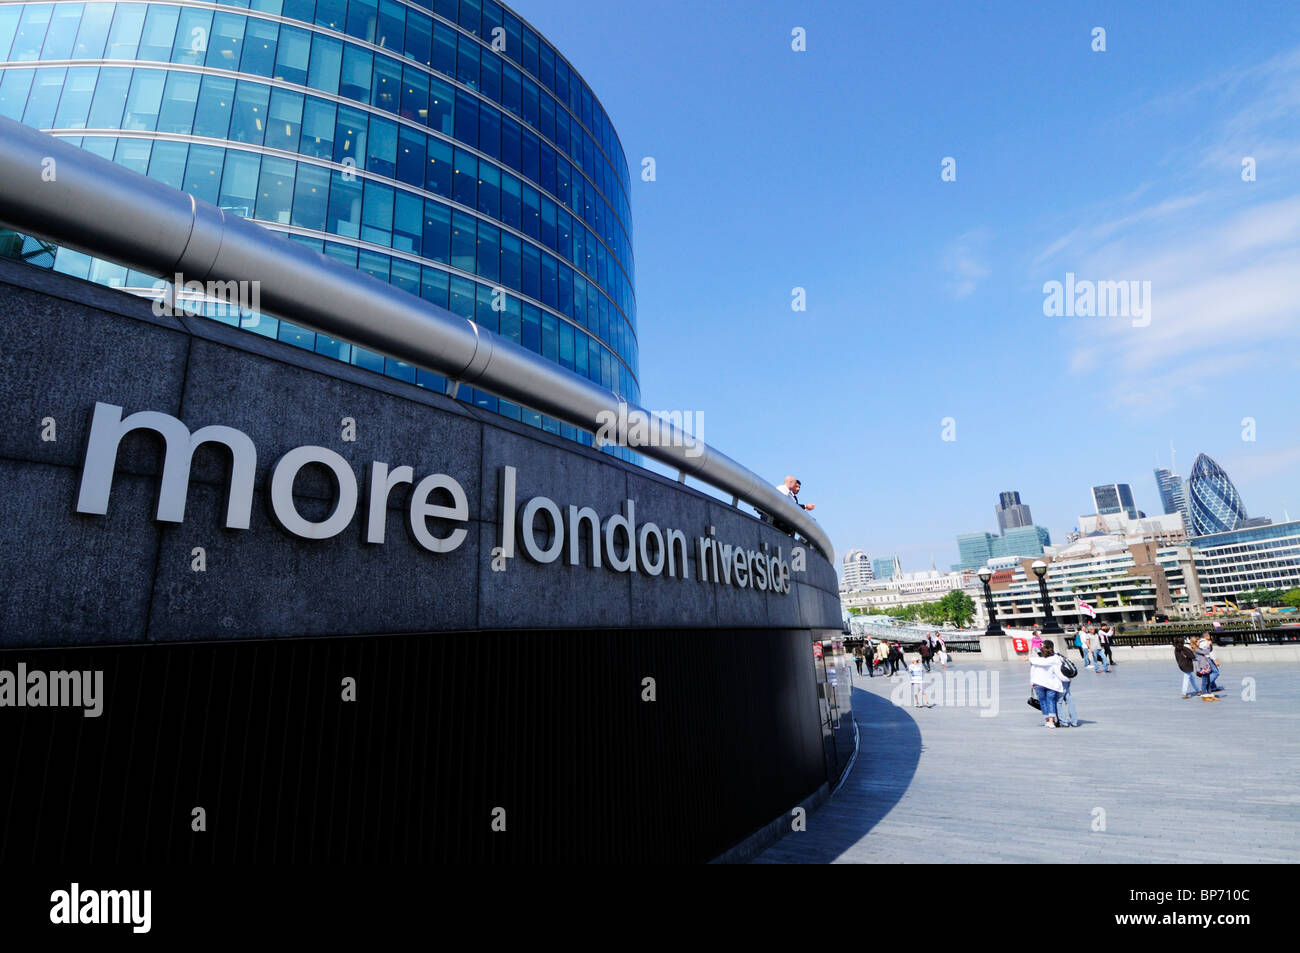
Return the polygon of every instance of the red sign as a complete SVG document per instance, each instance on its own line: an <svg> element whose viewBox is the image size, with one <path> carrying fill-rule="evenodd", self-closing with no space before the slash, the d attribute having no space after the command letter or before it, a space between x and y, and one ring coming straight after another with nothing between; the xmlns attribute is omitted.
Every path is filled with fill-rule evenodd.
<svg viewBox="0 0 1300 953"><path fill-rule="evenodd" d="M813 643L813 653L815 659L821 659L823 656L823 650L820 642Z"/></svg>
<svg viewBox="0 0 1300 953"><path fill-rule="evenodd" d="M1019 637L1012 637L1014 652L1021 653L1027 653L1029 650L1028 642L1024 639Z"/></svg>

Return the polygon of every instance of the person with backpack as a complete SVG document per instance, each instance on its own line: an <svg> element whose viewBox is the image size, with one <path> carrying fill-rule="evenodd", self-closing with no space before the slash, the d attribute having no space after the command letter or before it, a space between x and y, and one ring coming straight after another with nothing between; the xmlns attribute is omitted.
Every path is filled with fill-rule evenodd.
<svg viewBox="0 0 1300 953"><path fill-rule="evenodd" d="M891 648L889 641L882 641L877 646L874 661L882 676L887 676L886 668ZM873 668L873 678L875 673Z"/></svg>
<svg viewBox="0 0 1300 953"><path fill-rule="evenodd" d="M1057 704L1064 690L1064 680L1062 676L1062 657L1057 654L1052 640L1045 640L1043 647L1038 655L1031 654L1026 657L1030 665L1031 685L1036 697L1038 708L1044 716L1044 726L1053 730L1057 727L1058 713Z"/></svg>
<svg viewBox="0 0 1300 953"><path fill-rule="evenodd" d="M1182 691L1182 698L1187 699L1200 694L1199 690L1195 687L1194 673L1196 658L1190 646L1186 640L1175 638L1170 641L1174 651L1175 661L1183 674Z"/></svg>
<svg viewBox="0 0 1300 953"><path fill-rule="evenodd" d="M1218 683L1219 670L1214 658L1214 648L1211 635L1208 631L1193 652L1196 657L1196 674L1202 678L1201 696L1207 700L1219 700L1216 694L1222 691Z"/></svg>
<svg viewBox="0 0 1300 953"><path fill-rule="evenodd" d="M927 639L921 642L918 650L921 663L926 672L930 672L931 656L931 644L927 635Z"/></svg>
<svg viewBox="0 0 1300 953"><path fill-rule="evenodd" d="M1080 725L1071 692L1072 681L1079 673L1077 667L1064 656L1057 653L1061 663L1060 668L1063 685L1062 695L1057 704L1057 711L1060 716L1063 705L1069 720L1058 720L1058 727L1079 727Z"/></svg>

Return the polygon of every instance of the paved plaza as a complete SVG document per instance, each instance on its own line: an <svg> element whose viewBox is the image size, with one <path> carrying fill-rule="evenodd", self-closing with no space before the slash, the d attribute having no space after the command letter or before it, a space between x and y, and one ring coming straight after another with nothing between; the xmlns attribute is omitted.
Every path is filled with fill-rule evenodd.
<svg viewBox="0 0 1300 953"><path fill-rule="evenodd" d="M983 718L977 703L919 709L892 704L893 683L854 674L853 704L861 738L858 758L841 790L807 820L807 831L788 834L756 859L768 863L1066 863L1158 863L1295 862L1300 859L1300 662L1226 666L1221 683L1230 689L1219 703L1180 698L1181 675L1173 662L1121 661L1111 675L1081 671L1073 690L1082 727L1048 730L1040 714L1026 704L1029 680L1026 664L957 656L956 671L997 673L997 715ZM1247 700L1246 678L1254 678L1254 700Z"/></svg>

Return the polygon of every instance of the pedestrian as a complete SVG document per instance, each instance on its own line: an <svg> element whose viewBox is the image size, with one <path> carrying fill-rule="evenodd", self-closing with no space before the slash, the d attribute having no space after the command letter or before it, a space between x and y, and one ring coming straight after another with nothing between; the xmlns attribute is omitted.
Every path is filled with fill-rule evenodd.
<svg viewBox="0 0 1300 953"><path fill-rule="evenodd" d="M1032 636L1030 642L1030 648L1031 652L1036 653L1041 650L1043 642L1039 629L1035 626L1032 632Z"/></svg>
<svg viewBox="0 0 1300 953"><path fill-rule="evenodd" d="M1197 659L1196 674L1202 677L1202 686L1201 693L1203 698L1209 697L1218 700L1213 694L1223 691L1218 684L1219 670L1214 657L1214 647L1211 632L1206 632L1199 644L1193 651Z"/></svg>
<svg viewBox="0 0 1300 953"><path fill-rule="evenodd" d="M1090 625L1085 627L1080 631L1081 651L1085 667L1094 668L1093 649L1093 637Z"/></svg>
<svg viewBox="0 0 1300 953"><path fill-rule="evenodd" d="M1172 643L1175 660L1183 674L1182 693L1182 698L1187 699L1200 694L1199 690L1195 687L1194 673L1196 658L1186 639L1173 638Z"/></svg>
<svg viewBox="0 0 1300 953"><path fill-rule="evenodd" d="M859 677L863 672L863 650L860 646L854 649L854 660L856 667Z"/></svg>
<svg viewBox="0 0 1300 953"><path fill-rule="evenodd" d="M1031 654L1027 657L1031 667L1031 687L1039 702L1039 708L1044 717L1044 726L1053 729L1057 727L1057 704L1064 692L1064 681L1062 673L1062 657L1056 654L1053 642L1046 639L1038 655Z"/></svg>
<svg viewBox="0 0 1300 953"><path fill-rule="evenodd" d="M788 497L795 506L806 511L811 511L815 508L815 504L803 504L798 499L798 493L801 488L801 481L791 475L787 475L784 479L784 483L776 487L779 492Z"/></svg>
<svg viewBox="0 0 1300 953"><path fill-rule="evenodd" d="M1074 646L1078 649L1081 659L1086 666L1087 662L1086 655L1083 645L1083 635L1087 625L1081 626L1076 634L1074 641Z"/></svg>
<svg viewBox="0 0 1300 953"><path fill-rule="evenodd" d="M913 707L933 707L928 698L924 685L924 669L919 655L914 655L912 661L908 666L912 691L912 697Z"/></svg>
<svg viewBox="0 0 1300 953"><path fill-rule="evenodd" d="M927 639L920 644L919 649L919 657L926 673L930 671L932 648L928 635Z"/></svg>
<svg viewBox="0 0 1300 953"><path fill-rule="evenodd" d="M1103 626L1101 632L1101 647L1106 656L1106 671L1110 672L1113 663L1112 644L1115 634L1114 626L1108 621Z"/></svg>
<svg viewBox="0 0 1300 953"><path fill-rule="evenodd" d="M937 659L941 665L941 669L946 670L950 660L950 656L945 647L941 647L938 652Z"/></svg>
<svg viewBox="0 0 1300 953"><path fill-rule="evenodd" d="M1076 727L1080 726L1071 691L1072 681L1079 673L1077 667L1069 660L1058 652L1061 663L1061 673L1063 685L1063 691L1057 705L1058 717L1058 727Z"/></svg>
<svg viewBox="0 0 1300 953"><path fill-rule="evenodd" d="M1094 635L1094 647L1095 672L1102 673L1104 662L1106 674L1110 672L1110 661L1106 649L1108 638L1107 632L1109 623L1105 623Z"/></svg>
<svg viewBox="0 0 1300 953"><path fill-rule="evenodd" d="M886 641L881 641L877 647L875 660L882 676L889 674L885 670L888 663L888 657L890 653L890 644Z"/></svg>

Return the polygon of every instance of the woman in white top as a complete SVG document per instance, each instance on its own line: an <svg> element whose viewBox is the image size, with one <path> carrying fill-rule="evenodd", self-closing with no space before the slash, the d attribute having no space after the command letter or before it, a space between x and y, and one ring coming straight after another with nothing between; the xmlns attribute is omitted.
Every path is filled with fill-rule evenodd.
<svg viewBox="0 0 1300 953"><path fill-rule="evenodd" d="M1041 711L1045 720L1045 728L1057 728L1057 703L1065 688L1061 667L1061 658L1056 654L1053 641L1045 640L1038 656L1032 654L1027 657L1031 667L1031 685L1039 701Z"/></svg>

